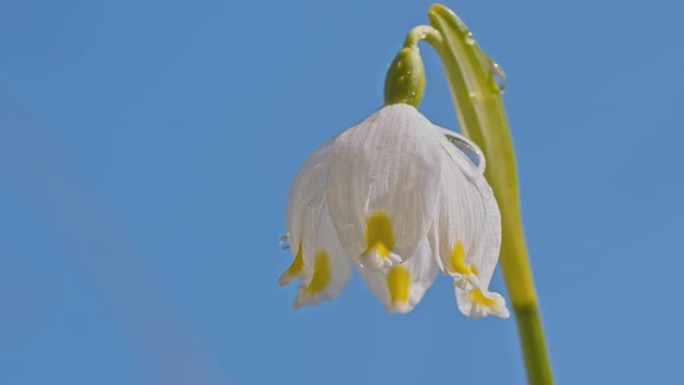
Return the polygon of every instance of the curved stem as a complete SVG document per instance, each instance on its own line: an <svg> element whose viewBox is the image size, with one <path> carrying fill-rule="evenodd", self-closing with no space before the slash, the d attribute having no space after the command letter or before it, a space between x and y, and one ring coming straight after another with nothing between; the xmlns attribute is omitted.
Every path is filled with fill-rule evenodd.
<svg viewBox="0 0 684 385"><path fill-rule="evenodd" d="M430 8L429 17L434 28L439 33L430 32L425 38L436 50L444 64L463 133L480 146L488 162L485 175L493 189L500 207L502 222L501 266L518 325L529 384L536 385L553 384L553 377L546 346L541 318L524 235L519 197L518 180L513 142L506 114L501 97L503 90L496 80L503 72L479 47L465 24L450 10L437 3Z"/></svg>
<svg viewBox="0 0 684 385"><path fill-rule="evenodd" d="M430 44L441 44L442 38L440 32L431 26L425 25L420 25L413 28L408 34L405 41L404 46L407 47L417 46L421 40L426 40L430 42Z"/></svg>

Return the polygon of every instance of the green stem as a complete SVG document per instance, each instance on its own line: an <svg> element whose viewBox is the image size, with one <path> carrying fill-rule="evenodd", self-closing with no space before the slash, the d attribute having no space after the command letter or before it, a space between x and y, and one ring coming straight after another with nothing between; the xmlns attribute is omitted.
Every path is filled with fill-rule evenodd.
<svg viewBox="0 0 684 385"><path fill-rule="evenodd" d="M420 25L413 28L408 34L404 44L405 47L417 46L421 40L429 40L435 42L441 42L441 36L440 32L431 26L425 25Z"/></svg>
<svg viewBox="0 0 684 385"><path fill-rule="evenodd" d="M526 370L529 384L540 385L553 384L553 377L544 337L542 321L538 305L534 304L529 306L519 305L513 306L514 312L516 318L523 351L525 359Z"/></svg>
<svg viewBox="0 0 684 385"><path fill-rule="evenodd" d="M481 147L488 164L485 175L493 189L499 205L502 217L501 266L518 325L529 384L534 385L548 385L554 383L546 346L536 292L527 253L520 206L517 171L512 137L502 99L503 90L497 82L497 76L502 76L502 70L479 47L465 24L451 10L437 3L430 8L429 16L432 24L439 34L429 33L424 37L437 51L445 67L461 128L464 134L472 139Z"/></svg>

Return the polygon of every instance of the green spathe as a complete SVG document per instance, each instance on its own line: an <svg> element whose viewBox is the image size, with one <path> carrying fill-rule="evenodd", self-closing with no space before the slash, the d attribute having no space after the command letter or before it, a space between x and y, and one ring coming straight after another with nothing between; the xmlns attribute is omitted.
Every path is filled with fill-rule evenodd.
<svg viewBox="0 0 684 385"><path fill-rule="evenodd" d="M546 346L536 292L529 262L522 221L515 156L511 133L502 99L502 90L498 85L496 77L500 69L480 48L469 29L455 13L443 5L435 4L430 8L429 17L432 25L439 33L439 39L428 37L427 41L436 49L444 65L460 123L463 133L480 146L487 160L485 176L493 189L501 211L502 227L501 266L518 325L528 377L529 385L553 385L553 376Z"/></svg>

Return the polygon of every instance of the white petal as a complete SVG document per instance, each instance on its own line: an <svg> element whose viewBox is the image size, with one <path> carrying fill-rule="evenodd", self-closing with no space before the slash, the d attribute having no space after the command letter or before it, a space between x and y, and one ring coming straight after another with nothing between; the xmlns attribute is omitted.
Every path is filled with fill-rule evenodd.
<svg viewBox="0 0 684 385"><path fill-rule="evenodd" d="M434 131L440 138L443 149L441 153L444 159L441 189L435 225L430 234L430 240L433 248L439 251L442 269L454 277L458 285L465 289L468 285L481 287L486 290L498 261L501 241L501 221L498 206L492 191L482 173L466 155L444 138L442 132ZM474 282L473 276L467 277L470 269L480 282ZM458 263L459 258L462 263L459 269ZM477 149L476 144L470 144ZM469 282L463 279L469 277ZM458 256L462 250L462 257Z"/></svg>
<svg viewBox="0 0 684 385"><path fill-rule="evenodd" d="M412 106L399 104L384 107L363 122L341 134L335 141L335 151L330 163L327 191L328 202L332 219L343 247L353 258L361 258L361 263L368 264L368 268L384 268L413 255L433 222L441 168L441 157L432 124ZM368 250L374 247L368 239L369 219L375 215L384 215L390 222L391 241L388 250Z"/></svg>
<svg viewBox="0 0 684 385"><path fill-rule="evenodd" d="M313 155L309 157L297 174L291 186L286 215L286 228L289 235L288 240L295 259L292 264L281 276L278 282L282 285L289 284L296 278L307 281L311 276L313 270L314 250L314 232L323 203L329 162L333 149L334 138L319 148Z"/></svg>
<svg viewBox="0 0 684 385"><path fill-rule="evenodd" d="M390 312L405 313L411 311L420 301L433 282L437 274L438 267L428 242L424 239L414 256L401 264L389 268L384 271L370 271L366 269L361 269L361 275L373 292L385 305Z"/></svg>
<svg viewBox="0 0 684 385"><path fill-rule="evenodd" d="M487 288L499 257L501 238L501 220L497 204L492 191L482 173L483 167L475 166L467 156L448 141L443 141L445 160L443 171L443 182L435 226L430 235L432 247L439 250L442 270L453 276L456 285L455 292L459 310L469 317L478 318L490 315L506 318L510 315L503 297L497 293L489 292ZM475 144L470 142L476 153L482 154ZM445 134L437 127L436 135L440 136ZM466 138L460 138L469 143Z"/></svg>
<svg viewBox="0 0 684 385"><path fill-rule="evenodd" d="M345 252L342 248L335 232L326 204L324 204L318 221L315 236L315 255L313 265L313 275L305 285L300 286L294 305L295 308L311 305L324 301L334 299L342 290L351 276L355 263Z"/></svg>

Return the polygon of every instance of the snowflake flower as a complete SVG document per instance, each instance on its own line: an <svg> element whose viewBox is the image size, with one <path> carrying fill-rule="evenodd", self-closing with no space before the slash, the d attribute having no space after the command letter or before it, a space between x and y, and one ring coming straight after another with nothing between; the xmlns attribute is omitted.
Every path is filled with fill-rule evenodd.
<svg viewBox="0 0 684 385"><path fill-rule="evenodd" d="M441 270L453 278L458 309L468 316L476 318L492 314L504 318L510 316L503 297L487 290L498 260L501 237L500 213L492 192L483 175L484 159L476 145L457 134L433 125L411 105L392 104L383 107L364 121L327 142L310 157L295 177L288 202L286 225L294 260L278 281L283 286L296 278L303 281L295 301L295 308L335 298L349 279L355 266L359 267L364 280L389 311L403 313L413 310ZM462 149L480 156L479 166L475 164Z"/></svg>

